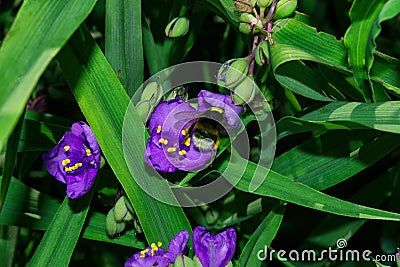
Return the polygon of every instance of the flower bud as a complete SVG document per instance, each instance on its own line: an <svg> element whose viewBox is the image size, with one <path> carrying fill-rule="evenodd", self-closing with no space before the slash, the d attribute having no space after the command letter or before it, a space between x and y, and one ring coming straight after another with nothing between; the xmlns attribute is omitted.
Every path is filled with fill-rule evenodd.
<svg viewBox="0 0 400 267"><path fill-rule="evenodd" d="M114 217L115 221L119 222L124 221L129 221L133 219L133 217L132 215L127 208L125 204L124 196L121 196L116 203L113 209L114 211Z"/></svg>
<svg viewBox="0 0 400 267"><path fill-rule="evenodd" d="M147 84L143 90L141 97L141 101L149 100L152 105L156 105L161 97L163 93L163 90L161 85L156 82L152 82L148 84Z"/></svg>
<svg viewBox="0 0 400 267"><path fill-rule="evenodd" d="M260 66L264 65L265 63L269 64L270 61L269 56L269 46L268 42L264 40L265 41L260 42L256 48L255 53L255 62Z"/></svg>
<svg viewBox="0 0 400 267"><path fill-rule="evenodd" d="M107 235L111 238L113 238L120 235L119 234L125 229L126 224L123 222L116 222L114 218L114 209L111 209L108 213L106 217L106 229Z"/></svg>
<svg viewBox="0 0 400 267"><path fill-rule="evenodd" d="M139 222L135 219L133 222L134 222L134 227L136 231L137 234L142 234L143 232L143 230Z"/></svg>
<svg viewBox="0 0 400 267"><path fill-rule="evenodd" d="M255 83L253 78L248 77L238 84L236 88L234 89L234 93L232 96L232 100L235 104L236 105L243 105L249 103L254 99L255 93Z"/></svg>
<svg viewBox="0 0 400 267"><path fill-rule="evenodd" d="M273 0L257 0L257 4L260 8L264 8L269 7L272 3Z"/></svg>
<svg viewBox="0 0 400 267"><path fill-rule="evenodd" d="M194 266L197 267L203 267L203 266L200 261L198 257L195 255L193 258Z"/></svg>
<svg viewBox="0 0 400 267"><path fill-rule="evenodd" d="M148 114L149 115L153 107L150 102L151 101L145 100L143 101L138 102L135 108L138 113L140 118L141 118L143 123L147 123L146 122L148 118Z"/></svg>
<svg viewBox="0 0 400 267"><path fill-rule="evenodd" d="M206 220L207 224L212 225L210 224L214 224L217 220L219 216L219 212L216 210L210 208L210 209L207 210L205 218L206 218Z"/></svg>
<svg viewBox="0 0 400 267"><path fill-rule="evenodd" d="M190 21L189 20L187 17L177 17L173 19L172 19L166 27L165 29L165 33L167 37L179 37L183 36L188 32L189 28Z"/></svg>
<svg viewBox="0 0 400 267"><path fill-rule="evenodd" d="M297 0L281 0L277 3L276 8L276 10L274 15L274 19L281 19L286 18L292 15L294 12L297 6Z"/></svg>
<svg viewBox="0 0 400 267"><path fill-rule="evenodd" d="M173 265L171 266L176 267L195 267L193 260L188 257L183 255L179 255L176 259Z"/></svg>
<svg viewBox="0 0 400 267"><path fill-rule="evenodd" d="M258 19L251 14L247 13L242 13L240 17L239 31L246 34L252 34L256 33L261 29L263 29L263 26L261 20Z"/></svg>
<svg viewBox="0 0 400 267"><path fill-rule="evenodd" d="M218 76L218 83L223 86L230 88L234 87L243 80L246 76L247 75L250 62L247 58L239 58L237 59L233 59L223 64L223 66L219 69Z"/></svg>
<svg viewBox="0 0 400 267"><path fill-rule="evenodd" d="M128 210L132 215L136 213L135 212L131 204L131 203L127 197L124 197L125 206L126 206Z"/></svg>

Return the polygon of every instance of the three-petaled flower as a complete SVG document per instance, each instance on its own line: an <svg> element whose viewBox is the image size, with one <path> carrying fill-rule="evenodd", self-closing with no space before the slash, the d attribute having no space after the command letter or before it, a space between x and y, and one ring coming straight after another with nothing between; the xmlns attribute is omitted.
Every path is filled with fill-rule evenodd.
<svg viewBox="0 0 400 267"><path fill-rule="evenodd" d="M208 230L203 227L199 226L194 229L193 234L193 244L194 252L196 256L201 263L203 267L225 267L230 262L233 257L235 251L236 245L236 233L234 229L230 228L214 236L211 236Z"/></svg>
<svg viewBox="0 0 400 267"><path fill-rule="evenodd" d="M197 109L193 107L190 103L179 98L161 102L154 110L149 120L150 137L147 142L144 158L146 163L161 172L174 172L178 170L189 171L193 171L198 170L210 163L216 154L219 143L216 139L219 129L213 128L207 129L212 133L209 134L203 130L202 137L198 137L194 127L202 118L207 111L214 110L223 118L218 123L235 130L241 128L241 122L239 115L243 111L243 107L235 105L232 101L230 96L218 94L203 90L198 94L197 103ZM213 146L205 146L206 149L199 148L198 142L205 144L213 143ZM198 140L197 144L193 141L194 137ZM217 118L207 118L215 120ZM208 141L202 141L208 138Z"/></svg>
<svg viewBox="0 0 400 267"><path fill-rule="evenodd" d="M189 239L189 235L188 231L184 230L176 235L171 241L169 245L168 250L162 249L160 241L158 244L152 243L151 246L131 256L125 264L125 267L148 267L153 266L162 267L166 267L170 264L174 263L178 256L182 255L185 249Z"/></svg>
<svg viewBox="0 0 400 267"><path fill-rule="evenodd" d="M100 166L100 148L96 139L90 127L85 122L75 122L71 128L71 132L66 132L56 146L51 151L41 156L49 173L55 177L55 179L67 185L66 190L67 196L72 199L79 198L88 192L94 184L94 181Z"/></svg>

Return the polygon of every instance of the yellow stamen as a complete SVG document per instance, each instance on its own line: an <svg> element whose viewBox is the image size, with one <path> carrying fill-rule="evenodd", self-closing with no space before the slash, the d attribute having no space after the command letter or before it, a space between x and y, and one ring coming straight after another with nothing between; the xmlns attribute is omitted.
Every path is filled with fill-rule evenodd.
<svg viewBox="0 0 400 267"><path fill-rule="evenodd" d="M169 147L167 150L167 152L175 152L176 150L176 148L174 147Z"/></svg>
<svg viewBox="0 0 400 267"><path fill-rule="evenodd" d="M160 133L162 129L161 125L158 125L157 130L158 135Z"/></svg>
<svg viewBox="0 0 400 267"><path fill-rule="evenodd" d="M65 147L64 145L64 150L67 151L70 149L70 146L66 145Z"/></svg>
<svg viewBox="0 0 400 267"><path fill-rule="evenodd" d="M159 143L166 145L168 144L168 140L163 138L161 138L160 140L159 138Z"/></svg>
<svg viewBox="0 0 400 267"><path fill-rule="evenodd" d="M190 144L191 138L189 137L186 139L184 144L188 147L190 146Z"/></svg>
<svg viewBox="0 0 400 267"><path fill-rule="evenodd" d="M186 134L186 130L182 130L181 133L181 134L185 136Z"/></svg>
<svg viewBox="0 0 400 267"><path fill-rule="evenodd" d="M179 152L179 156L180 154L181 156L186 154L187 152L184 150L180 150Z"/></svg>
<svg viewBox="0 0 400 267"><path fill-rule="evenodd" d="M82 164L84 163L79 162L77 164L76 162L73 166L67 167L66 167L63 169L67 172L70 172L76 170L84 165ZM67 159L69 162L67 163L70 163L70 161L71 160ZM62 163L63 165L64 160ZM63 166L65 166L64 164Z"/></svg>
<svg viewBox="0 0 400 267"><path fill-rule="evenodd" d="M221 113L225 112L224 111L222 108L216 107L212 107L211 106L210 111L215 111Z"/></svg>
<svg viewBox="0 0 400 267"><path fill-rule="evenodd" d="M151 251L151 255L154 256L155 252L158 251L159 247L154 243L152 243L151 246L152 250Z"/></svg>
<svg viewBox="0 0 400 267"><path fill-rule="evenodd" d="M163 246L162 245L162 242L158 242L157 245L159 247Z"/></svg>
<svg viewBox="0 0 400 267"><path fill-rule="evenodd" d="M90 149L86 149L86 155L89 156L91 155L91 153Z"/></svg>
<svg viewBox="0 0 400 267"><path fill-rule="evenodd" d="M148 252L148 249L144 249L146 250L142 250L140 253L140 258L144 258L146 253Z"/></svg>
<svg viewBox="0 0 400 267"><path fill-rule="evenodd" d="M65 166L70 163L70 159L66 159L62 160L62 166Z"/></svg>

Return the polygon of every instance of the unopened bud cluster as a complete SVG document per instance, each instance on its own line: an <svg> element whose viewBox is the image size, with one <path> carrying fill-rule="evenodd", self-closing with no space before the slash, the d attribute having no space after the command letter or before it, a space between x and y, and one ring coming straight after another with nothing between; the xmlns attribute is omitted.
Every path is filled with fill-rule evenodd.
<svg viewBox="0 0 400 267"><path fill-rule="evenodd" d="M125 196L121 196L116 202L114 206L108 213L106 217L106 229L107 235L111 238L115 237L120 236L125 229L127 223L133 222L135 230L139 233L141 233L141 227L137 222L134 217L134 212L132 207L129 201Z"/></svg>
<svg viewBox="0 0 400 267"><path fill-rule="evenodd" d="M253 47L251 52L247 57L228 60L220 69L218 75L218 79L219 85L226 87L232 91L232 100L237 105L244 105L254 100L255 96L258 91L254 79L254 70L255 64L260 67L270 64L270 49L274 44L272 37L273 22L278 19L287 18L293 14L297 6L297 0L236 0L235 5L240 14L240 18L239 31L245 34L254 35L253 40ZM268 73L269 68L263 73Z"/></svg>

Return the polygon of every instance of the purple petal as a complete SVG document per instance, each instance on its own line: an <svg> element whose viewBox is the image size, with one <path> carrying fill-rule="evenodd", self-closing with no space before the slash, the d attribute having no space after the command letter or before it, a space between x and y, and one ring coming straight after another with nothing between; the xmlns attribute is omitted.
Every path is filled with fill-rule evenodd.
<svg viewBox="0 0 400 267"><path fill-rule="evenodd" d="M81 121L82 122L77 122L73 124L71 128L71 132L75 135L81 138L82 138L84 144L90 149L92 154L94 155L95 163L100 166L100 147L90 127L85 123Z"/></svg>
<svg viewBox="0 0 400 267"><path fill-rule="evenodd" d="M147 143L144 158L145 162L149 165L154 167L157 170L161 172L175 172L177 169L171 162L169 158L167 158L166 153L167 153L163 148L158 142L159 138L156 136L152 136L148 139Z"/></svg>
<svg viewBox="0 0 400 267"><path fill-rule="evenodd" d="M128 260L124 265L126 267L149 267L153 266L162 267L168 267L169 263L169 259L164 257L166 251L162 248L160 248L156 251L154 256L151 255L151 249L152 248L148 247L148 252L142 257L141 258L142 254L143 253L139 252L135 254L130 258Z"/></svg>
<svg viewBox="0 0 400 267"><path fill-rule="evenodd" d="M171 262L175 262L176 258L180 255L182 254L185 249L189 239L189 235L188 231L184 230L183 230L177 234L171 241L168 248L168 252L166 253L166 257L168 257Z"/></svg>
<svg viewBox="0 0 400 267"><path fill-rule="evenodd" d="M71 132L66 132L56 146L46 154L42 155L42 158L49 173L54 176L57 180L67 185L66 191L69 198L77 198L82 196L90 190L93 185L100 166L100 148L89 126L83 122L77 122L72 125Z"/></svg>
<svg viewBox="0 0 400 267"><path fill-rule="evenodd" d="M235 105L229 95L225 95L213 93L205 90L201 90L198 95L198 111L203 112L213 107L218 107L223 109L228 125L235 129L239 129L242 124L239 116L243 111L243 107Z"/></svg>
<svg viewBox="0 0 400 267"><path fill-rule="evenodd" d="M199 226L194 229L193 234L193 242L194 252L204 267L222 267L226 266L233 257L235 251L236 243L236 233L234 229L230 228L225 231L218 234L214 236L210 236L209 232L206 228Z"/></svg>
<svg viewBox="0 0 400 267"><path fill-rule="evenodd" d="M202 152L195 148L194 143L190 141L190 145L188 148L186 145L182 144L180 145L180 149L186 151L186 154L175 161L176 160L173 160L173 164L179 169L185 171L198 171L207 167L215 156L217 151L215 150L211 150L206 152Z"/></svg>
<svg viewBox="0 0 400 267"><path fill-rule="evenodd" d="M176 126L176 124L181 120L175 118L175 114L179 113L192 112L196 111L188 102L184 102L181 98L168 101L161 102L154 110L149 120L149 127L150 131L152 131L160 126L161 126L161 131L173 132L175 130L181 125L182 128L183 124Z"/></svg>

